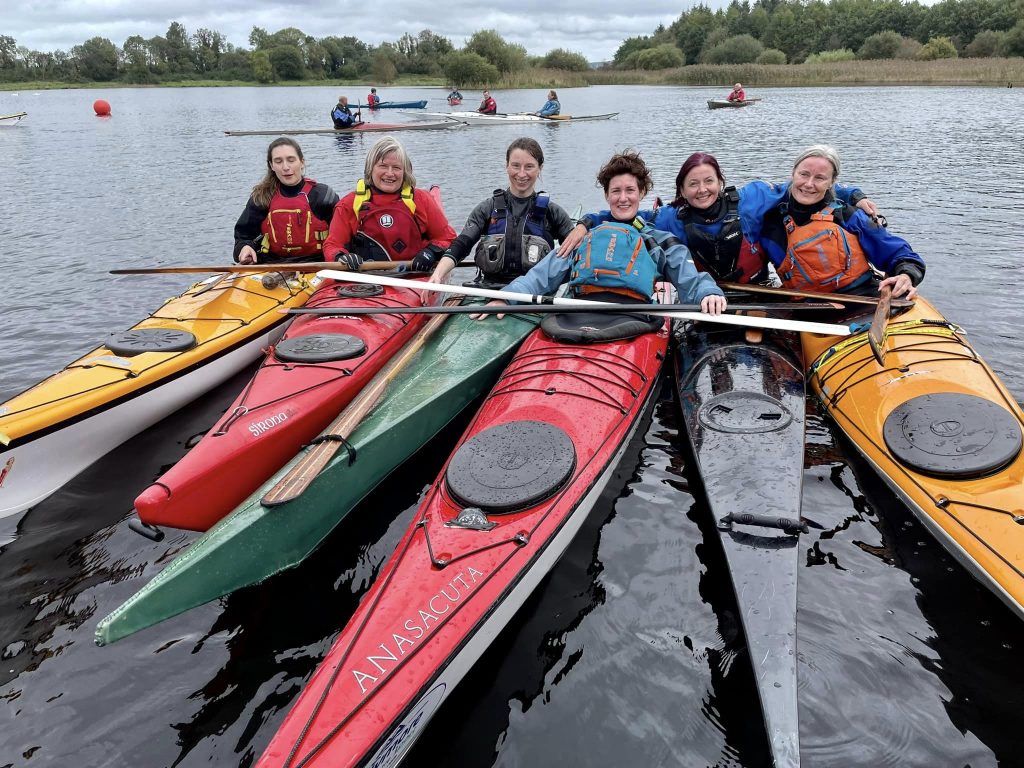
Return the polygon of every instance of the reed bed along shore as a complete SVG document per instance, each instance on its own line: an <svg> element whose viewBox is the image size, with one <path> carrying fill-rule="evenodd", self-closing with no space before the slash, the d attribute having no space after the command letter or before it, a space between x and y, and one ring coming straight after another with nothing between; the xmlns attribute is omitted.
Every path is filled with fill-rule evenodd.
<svg viewBox="0 0 1024 768"><path fill-rule="evenodd" d="M856 85L983 85L1005 87L1009 84L1024 87L1024 57L1008 58L948 59L931 61L899 60L852 61L790 65L695 65L656 71L599 69L581 72L536 68L505 74L495 83L464 85L463 89L533 89L583 87L590 85L661 85L722 86L737 82L752 86L802 87ZM83 88L104 89L128 87L255 87L263 84L246 81L189 80L141 86L118 82L90 83L34 82L0 83L0 91L22 91ZM269 83L270 87L365 87L371 81L304 80ZM402 76L392 83L372 83L389 87L444 87L443 78L420 76Z"/></svg>

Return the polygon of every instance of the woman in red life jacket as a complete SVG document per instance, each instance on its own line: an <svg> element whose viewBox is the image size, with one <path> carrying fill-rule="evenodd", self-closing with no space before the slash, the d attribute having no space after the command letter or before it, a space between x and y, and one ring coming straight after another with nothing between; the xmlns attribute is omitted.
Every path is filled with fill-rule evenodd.
<svg viewBox="0 0 1024 768"><path fill-rule="evenodd" d="M384 137L372 147L366 158L363 178L359 180L356 189L337 202L324 250L326 260L340 262L350 269L357 269L364 260L411 260L414 271L430 271L439 257L448 247L456 235L440 206L428 193L417 188L411 161L403 145L394 137Z"/></svg>
<svg viewBox="0 0 1024 768"><path fill-rule="evenodd" d="M745 91L740 83L736 83L727 98L728 101L745 101Z"/></svg>
<svg viewBox="0 0 1024 768"><path fill-rule="evenodd" d="M323 260L322 249L339 196L328 186L305 177L304 157L300 145L291 138L281 137L271 142L267 150L267 174L253 189L245 208L236 223L234 231L234 261L244 264Z"/></svg>

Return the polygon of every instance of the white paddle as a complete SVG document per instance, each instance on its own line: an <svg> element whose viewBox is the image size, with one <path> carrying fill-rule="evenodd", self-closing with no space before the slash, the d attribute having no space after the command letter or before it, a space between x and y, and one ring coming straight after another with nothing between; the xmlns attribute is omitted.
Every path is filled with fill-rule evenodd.
<svg viewBox="0 0 1024 768"><path fill-rule="evenodd" d="M383 285L422 291L449 293L530 304L548 304L572 306L593 306L599 309L603 302L515 293L478 288L395 278L337 270L325 269L317 273L319 277L343 281ZM712 315L701 312L661 312L645 310L645 314L666 316L671 318L742 326L806 332L836 336L845 336L851 333L850 328L845 325L730 314Z"/></svg>

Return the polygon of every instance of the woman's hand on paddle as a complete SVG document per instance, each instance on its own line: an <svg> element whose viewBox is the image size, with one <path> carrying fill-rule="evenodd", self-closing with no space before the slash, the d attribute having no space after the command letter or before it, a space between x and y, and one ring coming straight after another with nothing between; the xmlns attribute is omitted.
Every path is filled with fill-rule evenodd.
<svg viewBox="0 0 1024 768"><path fill-rule="evenodd" d="M894 276L885 278L879 285L879 290L887 286L891 287L893 298L903 298L909 300L915 299L918 290L913 285L909 276L905 274L899 274Z"/></svg>
<svg viewBox="0 0 1024 768"><path fill-rule="evenodd" d="M245 245L240 251L238 255L238 264L253 264L257 263L257 255L254 249L249 245Z"/></svg>
<svg viewBox="0 0 1024 768"><path fill-rule="evenodd" d="M857 208L865 212L869 217L873 218L877 216L879 210L875 203L870 198L862 198L856 205Z"/></svg>
<svg viewBox="0 0 1024 768"><path fill-rule="evenodd" d="M724 296L716 294L711 294L703 298L701 302L701 312L712 315L721 315L727 306L727 301Z"/></svg>
<svg viewBox="0 0 1024 768"><path fill-rule="evenodd" d="M469 315L470 318L474 320L482 320L489 316L483 312ZM488 302L485 306L490 306L507 305L507 302L495 299ZM503 314L497 314L496 317L499 320L503 319L505 315Z"/></svg>
<svg viewBox="0 0 1024 768"><path fill-rule="evenodd" d="M564 257L571 253L582 241L588 230L583 224L576 224L575 226L559 246L557 253L559 257Z"/></svg>
<svg viewBox="0 0 1024 768"><path fill-rule="evenodd" d="M447 282L447 277L454 268L456 264L455 259L446 253L440 257L438 262L427 282L436 284Z"/></svg>

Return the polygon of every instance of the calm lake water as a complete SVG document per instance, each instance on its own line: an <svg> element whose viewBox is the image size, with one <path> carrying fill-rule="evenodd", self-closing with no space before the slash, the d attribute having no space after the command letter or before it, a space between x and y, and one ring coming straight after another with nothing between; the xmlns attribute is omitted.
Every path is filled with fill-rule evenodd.
<svg viewBox="0 0 1024 768"><path fill-rule="evenodd" d="M21 519L0 520L0 652L0 766L248 766L254 762L394 545L458 435L458 426L440 437L349 518L310 561L293 571L103 649L91 642L95 623L139 588L195 537L178 533L157 544L139 538L125 526L135 494L184 453L187 439L209 427L245 380L246 373L110 454ZM610 488L561 562L443 707L408 760L411 766L766 766L770 763L753 680L725 564L682 444L668 388L647 429L635 440ZM518 135L537 137L547 155L541 186L566 208L601 206L595 171L615 149L638 147L655 170L656 193L668 200L679 163L693 150L715 152L730 182L785 178L795 154L809 143L828 142L840 149L843 181L861 186L929 264L923 293L958 324L1020 400L1024 392L1018 215L1024 208L1024 164L1019 160L1023 89L931 88L755 89L764 102L742 110L707 111L705 101L729 89L606 87L560 91L564 113L622 113L614 121L401 133L422 186L438 182L456 229L474 205L504 183L504 149ZM268 137L225 137L223 130L321 127L342 88L236 88L0 93L0 114L27 110L23 124L1 129L0 264L3 273L0 400L13 395L133 323L189 284L188 276L111 277L109 268L229 261L233 225L262 169ZM1024 628L998 600L968 577L819 416L810 415L804 506L826 529L811 534L800 579L799 658L803 766L1021 766L1019 713L1024 705ZM301 137L309 175L344 193L353 186L377 134ZM545 91L495 92L501 111L538 109ZM383 99L428 98L433 111L447 109L439 89L380 89ZM90 107L96 97L110 101L114 116L99 120ZM369 119L396 123L407 117L385 111Z"/></svg>

